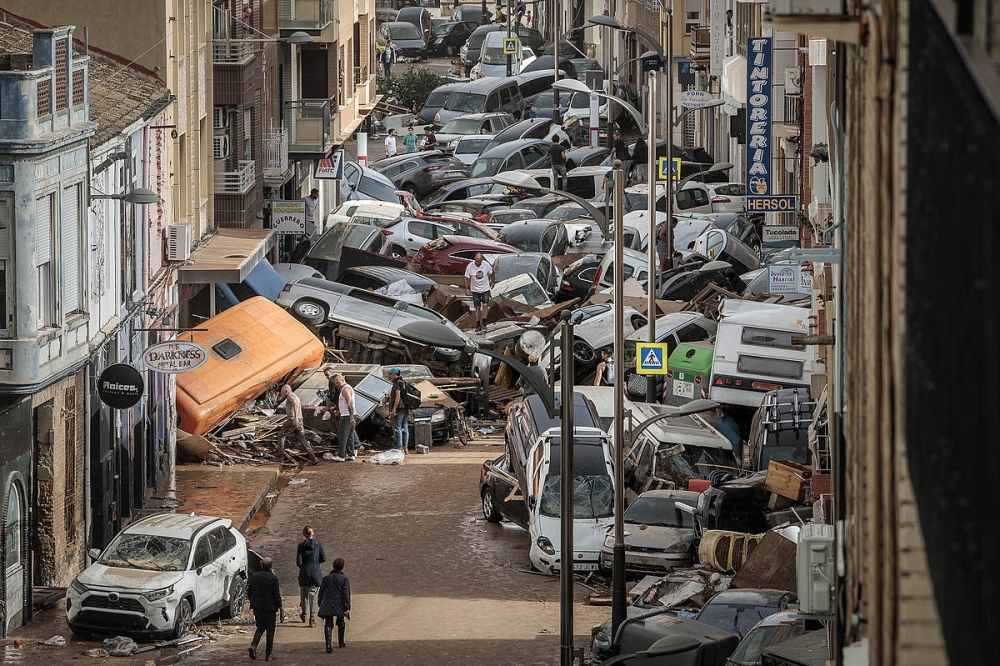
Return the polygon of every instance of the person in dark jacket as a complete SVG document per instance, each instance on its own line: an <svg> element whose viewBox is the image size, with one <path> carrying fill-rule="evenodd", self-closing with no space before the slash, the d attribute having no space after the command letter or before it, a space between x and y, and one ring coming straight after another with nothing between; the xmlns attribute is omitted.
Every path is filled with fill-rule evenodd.
<svg viewBox="0 0 1000 666"><path fill-rule="evenodd" d="M280 620L284 622L284 616L279 582L272 570L273 563L270 557L266 557L261 560L261 571L254 573L249 579L247 593L251 608L254 613L256 624L256 630L249 649L249 658L255 660L257 655L256 651L261 638L266 632L265 655L267 661L275 660L272 655L276 625L276 616L280 614Z"/></svg>
<svg viewBox="0 0 1000 666"><path fill-rule="evenodd" d="M351 597L350 582L343 570L345 564L344 559L337 557L333 563L333 570L323 579L319 594L319 616L324 619L324 630L327 653L332 652L332 631L335 619L338 632L338 641L340 649L346 647L345 639L346 619L350 619Z"/></svg>
<svg viewBox="0 0 1000 666"><path fill-rule="evenodd" d="M321 543L313 538L314 534L313 527L306 525L303 530L303 540L297 547L296 563L299 569L298 580L300 595L300 619L305 622L308 609L309 627L314 627L318 607L317 596L323 577L319 565L327 560Z"/></svg>

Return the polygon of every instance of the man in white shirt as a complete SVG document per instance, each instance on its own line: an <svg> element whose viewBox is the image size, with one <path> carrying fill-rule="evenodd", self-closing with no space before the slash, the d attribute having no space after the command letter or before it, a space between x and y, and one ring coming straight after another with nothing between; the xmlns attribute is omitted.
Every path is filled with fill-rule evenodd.
<svg viewBox="0 0 1000 666"><path fill-rule="evenodd" d="M305 204L305 234L310 240L314 239L317 230L316 223L316 211L318 207L319 190L314 188L304 200Z"/></svg>
<svg viewBox="0 0 1000 666"><path fill-rule="evenodd" d="M384 142L385 143L386 157L392 157L397 154L396 131L395 129L390 129L388 134Z"/></svg>
<svg viewBox="0 0 1000 666"><path fill-rule="evenodd" d="M341 374L336 374L333 378L335 385L341 389L338 401L338 410L340 414L338 433L338 454L333 457L333 461L340 462L347 460L356 460L357 454L354 443L356 433L355 428L357 423L356 418L355 395L353 388L349 385Z"/></svg>
<svg viewBox="0 0 1000 666"><path fill-rule="evenodd" d="M491 298L490 291L494 282L494 276L491 264L485 261L482 253L477 253L473 261L467 265L464 276L465 290L466 294L472 296L477 321L476 330L481 331L484 326L484 308L489 302Z"/></svg>

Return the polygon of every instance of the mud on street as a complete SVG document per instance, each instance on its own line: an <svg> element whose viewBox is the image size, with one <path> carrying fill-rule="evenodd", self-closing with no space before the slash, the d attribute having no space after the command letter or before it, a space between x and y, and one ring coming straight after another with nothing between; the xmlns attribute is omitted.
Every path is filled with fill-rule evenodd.
<svg viewBox="0 0 1000 666"><path fill-rule="evenodd" d="M401 466L381 466L359 461L306 467L280 495L265 526L249 535L251 548L274 559L285 603L286 621L277 631L275 655L281 663L306 664L332 657L340 664L439 664L554 665L559 663L559 578L529 572L527 531L506 522L496 526L483 520L478 492L479 471L484 460L501 453L503 437L472 441L466 448L436 447L427 455L409 454ZM352 588L352 619L348 621L345 649L335 649L329 657L324 653L322 625L312 629L300 622L295 551L303 525L313 525L329 559L322 567L326 574L334 558L344 557ZM252 626L247 629L188 654L185 664L245 664ZM590 644L590 628L608 618L611 609L586 605L590 590L577 584L574 608L577 646Z"/></svg>

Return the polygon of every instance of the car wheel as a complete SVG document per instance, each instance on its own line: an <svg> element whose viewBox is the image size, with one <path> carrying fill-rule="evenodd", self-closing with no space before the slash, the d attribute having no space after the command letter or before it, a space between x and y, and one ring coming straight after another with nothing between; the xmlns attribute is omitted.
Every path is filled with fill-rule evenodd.
<svg viewBox="0 0 1000 666"><path fill-rule="evenodd" d="M573 345L573 352L576 360L583 363L589 363L593 362L596 356L595 351L589 343L580 338L575 338Z"/></svg>
<svg viewBox="0 0 1000 666"><path fill-rule="evenodd" d="M234 578L230 587L229 604L220 611L221 619L231 619L239 616L242 612L245 604L246 596L246 586L242 577L237 574Z"/></svg>
<svg viewBox="0 0 1000 666"><path fill-rule="evenodd" d="M293 306L294 314L307 323L314 325L320 324L326 320L326 311L321 305L313 301L304 300L296 302Z"/></svg>
<svg viewBox="0 0 1000 666"><path fill-rule="evenodd" d="M457 51L457 47L453 46L447 46L445 50L445 52L446 56L450 57L454 57L455 56Z"/></svg>
<svg viewBox="0 0 1000 666"><path fill-rule="evenodd" d="M407 257L407 251L402 247L394 244L391 248L391 256L394 258L403 259Z"/></svg>
<svg viewBox="0 0 1000 666"><path fill-rule="evenodd" d="M192 607L190 601L185 598L180 601L176 612L173 638L178 639L183 638L189 634L193 627Z"/></svg>
<svg viewBox="0 0 1000 666"><path fill-rule="evenodd" d="M495 523L501 522L501 516L496 507L495 498L492 488L487 487L482 494L482 502L483 516L488 522Z"/></svg>
<svg viewBox="0 0 1000 666"><path fill-rule="evenodd" d="M647 322L646 318L639 315L634 315L631 320L631 324L634 330L638 330L646 326Z"/></svg>
<svg viewBox="0 0 1000 666"><path fill-rule="evenodd" d="M403 189L415 197L419 197L419 192L415 185L411 184L407 184Z"/></svg>

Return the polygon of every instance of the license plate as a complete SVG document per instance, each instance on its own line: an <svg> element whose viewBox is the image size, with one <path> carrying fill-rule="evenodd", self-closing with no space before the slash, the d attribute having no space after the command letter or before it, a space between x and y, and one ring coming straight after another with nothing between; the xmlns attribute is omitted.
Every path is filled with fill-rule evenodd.
<svg viewBox="0 0 1000 666"><path fill-rule="evenodd" d="M594 571L598 570L598 563L574 563L573 570L576 571Z"/></svg>
<svg viewBox="0 0 1000 666"><path fill-rule="evenodd" d="M777 384L762 382L752 382L751 387L756 390L769 391L778 390L783 389L781 385Z"/></svg>
<svg viewBox="0 0 1000 666"><path fill-rule="evenodd" d="M454 171L448 171L443 175L447 178L463 178L465 177L462 172Z"/></svg>
<svg viewBox="0 0 1000 666"><path fill-rule="evenodd" d="M694 399L694 384L691 382L675 381L673 383L673 395L679 397L690 399Z"/></svg>

